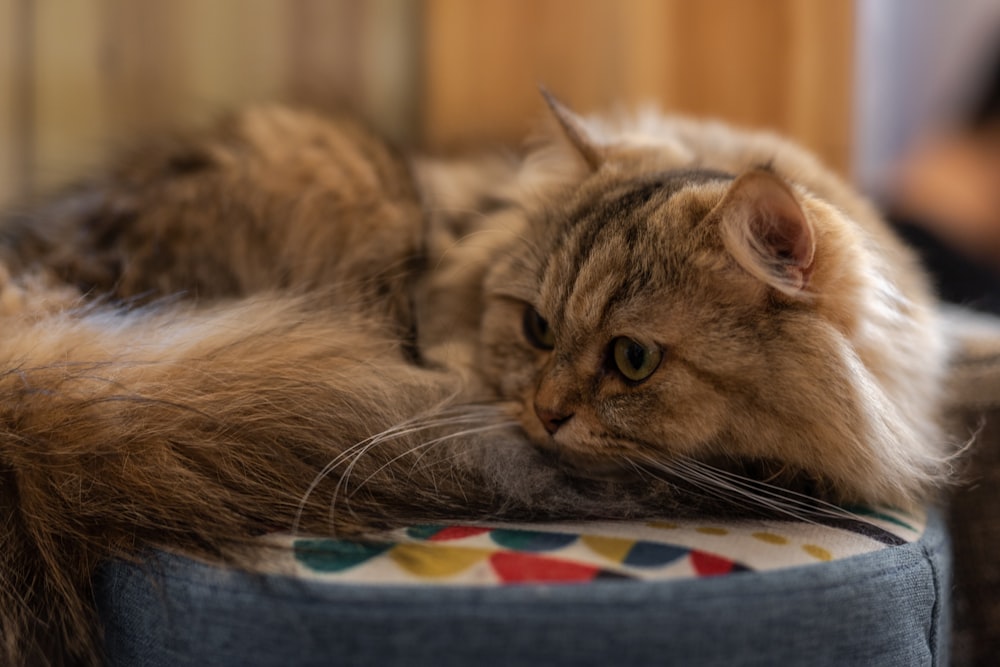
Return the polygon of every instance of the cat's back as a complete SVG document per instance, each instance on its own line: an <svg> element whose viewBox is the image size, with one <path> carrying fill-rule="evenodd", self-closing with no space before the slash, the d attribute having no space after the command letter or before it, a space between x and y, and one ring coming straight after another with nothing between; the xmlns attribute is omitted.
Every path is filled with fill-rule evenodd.
<svg viewBox="0 0 1000 667"><path fill-rule="evenodd" d="M394 317L407 319L405 298L393 296L402 289L410 258L419 254L420 207L407 162L388 145L350 116L329 117L278 106L248 108L229 116L206 131L157 137L138 146L114 161L110 169L38 205L5 216L0 227L0 253L12 273L42 269L85 292L133 301L168 296L208 298L245 295L277 288L306 289L350 283L355 290L363 284L388 297ZM394 266L390 276L382 268Z"/></svg>

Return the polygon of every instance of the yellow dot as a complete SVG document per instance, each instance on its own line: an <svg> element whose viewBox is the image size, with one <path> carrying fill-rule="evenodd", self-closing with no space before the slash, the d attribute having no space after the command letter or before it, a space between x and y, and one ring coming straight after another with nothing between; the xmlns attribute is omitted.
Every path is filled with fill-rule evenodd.
<svg viewBox="0 0 1000 667"><path fill-rule="evenodd" d="M805 552L819 560L827 561L832 560L832 556L829 551L818 546L810 544L802 545L802 548Z"/></svg>
<svg viewBox="0 0 1000 667"><path fill-rule="evenodd" d="M767 532L756 532L751 535L758 540L771 544L778 545L784 545L788 543L788 540L783 536Z"/></svg>
<svg viewBox="0 0 1000 667"><path fill-rule="evenodd" d="M491 555L492 550L446 546L434 543L429 544L419 543L404 543L396 546L389 553L390 558L399 566L414 575L425 578L439 578L453 576Z"/></svg>
<svg viewBox="0 0 1000 667"><path fill-rule="evenodd" d="M619 562L623 561L635 544L635 541L630 539L614 538L609 537L584 535L580 538L583 543L596 553L606 558L615 562Z"/></svg>
<svg viewBox="0 0 1000 667"><path fill-rule="evenodd" d="M729 533L726 529L717 527L709 526L697 527L697 532L708 535L726 535Z"/></svg>
<svg viewBox="0 0 1000 667"><path fill-rule="evenodd" d="M669 522L661 521L652 521L647 524L651 528L666 529L673 530L678 528L678 524Z"/></svg>

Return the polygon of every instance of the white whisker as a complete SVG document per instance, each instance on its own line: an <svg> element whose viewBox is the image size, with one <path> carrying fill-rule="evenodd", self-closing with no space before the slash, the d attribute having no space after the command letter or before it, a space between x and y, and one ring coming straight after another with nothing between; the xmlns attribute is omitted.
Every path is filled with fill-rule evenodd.
<svg viewBox="0 0 1000 667"><path fill-rule="evenodd" d="M724 469L715 467L689 458L690 463L705 469L710 468L713 473L727 478L734 483L744 485L759 493L765 493L784 502L806 508L810 513L837 518L844 518L865 521L863 517L844 508L819 498L790 489L747 477Z"/></svg>
<svg viewBox="0 0 1000 667"><path fill-rule="evenodd" d="M826 501L789 489L751 478L713 466L702 461L683 457L674 459L668 463L643 455L642 462L649 466L663 471L694 485L700 489L719 495L733 501L742 500L801 521L817 523L816 518L821 517L848 519L867 522L865 518Z"/></svg>
<svg viewBox="0 0 1000 667"><path fill-rule="evenodd" d="M508 428L515 424L511 422L491 424L447 434L419 444L408 450L397 455L379 467L360 483L348 497L353 495L382 471L404 457L419 452L413 464L414 468L420 462L420 458L424 456L428 450L436 445L458 438Z"/></svg>
<svg viewBox="0 0 1000 667"><path fill-rule="evenodd" d="M339 467L345 466L334 489L329 512L332 520L338 498L342 496L349 497L354 493L346 494L350 479L358 463L375 448L426 432L444 428L476 425L488 420L495 420L493 423L440 436L408 448L385 463L363 480L356 488L361 488L375 476L406 455L424 450L446 440L492 430L509 427L517 424L503 417L503 413L494 406L478 405L443 405L434 410L410 418L344 449L322 468L307 488L300 501L292 526L292 532L297 533L300 529L302 518L309 500L321 483Z"/></svg>

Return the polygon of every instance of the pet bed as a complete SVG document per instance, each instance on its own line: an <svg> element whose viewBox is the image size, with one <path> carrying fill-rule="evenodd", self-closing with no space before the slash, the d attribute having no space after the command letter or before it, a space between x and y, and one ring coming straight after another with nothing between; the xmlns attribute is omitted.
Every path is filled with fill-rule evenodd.
<svg viewBox="0 0 1000 667"><path fill-rule="evenodd" d="M269 536L254 573L222 568L172 553L154 552L140 563L114 562L101 570L97 591L111 665L369 665L448 666L669 665L944 665L947 661L950 562L947 535L937 511L916 514L854 509L857 517L806 521L745 520L521 525L419 525L363 542Z"/></svg>

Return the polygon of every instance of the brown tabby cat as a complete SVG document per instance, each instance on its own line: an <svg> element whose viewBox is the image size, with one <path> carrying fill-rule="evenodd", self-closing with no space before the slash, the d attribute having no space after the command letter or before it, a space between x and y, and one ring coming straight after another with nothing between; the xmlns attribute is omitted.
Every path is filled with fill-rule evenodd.
<svg viewBox="0 0 1000 667"><path fill-rule="evenodd" d="M947 350L922 273L870 207L802 150L772 136L742 133L720 125L651 116L623 124L582 120L550 99L554 119L547 138L521 160L407 161L351 120L269 107L241 112L210 132L145 146L102 175L38 208L9 215L0 227L0 383L0 643L7 664L99 663L100 642L90 602L90 576L101 561L159 544L213 557L235 557L249 538L273 530L358 532L409 520L620 516L697 507L705 496L771 505L777 493L756 477L837 502L916 504L945 478L949 453L938 420Z"/></svg>

